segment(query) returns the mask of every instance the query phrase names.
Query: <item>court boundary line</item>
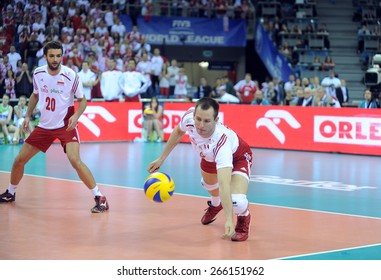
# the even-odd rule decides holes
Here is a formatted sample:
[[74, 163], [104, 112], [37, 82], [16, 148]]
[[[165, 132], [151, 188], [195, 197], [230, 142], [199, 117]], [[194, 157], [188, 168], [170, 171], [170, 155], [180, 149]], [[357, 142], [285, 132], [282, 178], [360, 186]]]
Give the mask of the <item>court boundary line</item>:
[[[249, 204], [269, 207], [274, 207], [293, 210], [313, 212], [326, 214], [346, 216], [353, 217], [365, 218], [368, 219], [381, 220], [381, 217], [377, 217], [360, 215], [343, 213], [334, 212], [319, 210], [308, 209], [286, 206], [284, 206], [269, 204], [250, 202], [249, 203]], [[24, 176], [52, 179], [55, 180], [68, 181], [82, 184], [84, 183], [80, 180], [66, 179], [47, 176], [29, 174], [25, 173]], [[128, 186], [123, 186], [98, 182], [97, 181], [97, 185], [101, 185], [119, 188], [126, 188], [144, 191], [143, 188], [132, 187]], [[179, 193], [175, 192], [175, 194], [193, 197], [204, 198], [209, 198], [206, 196], [195, 195], [189, 194]], [[10, 174], [12, 172], [6, 171], [4, 171], [0, 170], [0, 173], [6, 173]]]
[[342, 249], [331, 250], [318, 252], [308, 254], [304, 254], [292, 256], [285, 257], [273, 259], [271, 260], [286, 260], [292, 258], [304, 257], [318, 255], [333, 253], [337, 252], [341, 252], [347, 250], [355, 250], [373, 247], [381, 246], [381, 243], [375, 243], [377, 244], [365, 245], [363, 246], [349, 247]]

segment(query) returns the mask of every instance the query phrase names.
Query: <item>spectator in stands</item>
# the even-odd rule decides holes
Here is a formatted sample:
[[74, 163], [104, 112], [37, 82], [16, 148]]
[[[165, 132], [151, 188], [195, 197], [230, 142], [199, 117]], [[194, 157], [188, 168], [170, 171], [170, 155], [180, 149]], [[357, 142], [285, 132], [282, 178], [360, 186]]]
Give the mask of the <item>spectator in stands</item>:
[[198, 87], [197, 86], [197, 91], [194, 97], [195, 98], [197, 99], [205, 97], [211, 97], [212, 88], [211, 87], [208, 83], [206, 77], [201, 77], [200, 79], [200, 83]]
[[336, 91], [336, 89], [340, 87], [341, 85], [341, 81], [335, 76], [335, 72], [332, 70], [330, 70], [329, 73], [328, 77], [326, 77], [322, 80], [321, 84], [331, 96], [337, 98]]
[[163, 65], [159, 78], [159, 95], [168, 98], [169, 96], [169, 81], [168, 66], [168, 62], [165, 62]]
[[251, 104], [254, 99], [255, 93], [257, 91], [257, 87], [255, 83], [252, 79], [252, 77], [250, 73], [245, 73], [245, 78], [234, 85], [234, 89], [236, 92], [237, 96], [241, 102], [241, 103], [246, 104]]
[[174, 78], [178, 75], [179, 71], [179, 67], [177, 66], [177, 62], [176, 58], [171, 60], [171, 64], [168, 68], [168, 72], [169, 78], [168, 76], [169, 82], [169, 97], [173, 96], [174, 94], [175, 87], [176, 83], [176, 79]]
[[291, 47], [289, 45], [288, 41], [284, 41], [280, 49], [280, 52], [284, 57], [287, 61], [287, 62], [292, 63], [293, 61], [293, 51]]
[[111, 33], [118, 33], [122, 39], [126, 34], [126, 28], [124, 24], [121, 21], [117, 15], [115, 15], [114, 18], [114, 23], [111, 28]]
[[364, 50], [364, 43], [365, 37], [370, 35], [371, 34], [366, 24], [364, 22], [359, 30], [357, 34], [358, 44], [357, 52], [360, 53], [362, 53]]
[[376, 101], [372, 98], [372, 93], [370, 89], [368, 88], [366, 88], [363, 95], [364, 99], [358, 106], [358, 108], [365, 108], [369, 109], [374, 108], [378, 108]]
[[290, 102], [293, 95], [292, 92], [293, 88], [295, 85], [295, 77], [292, 73], [290, 76], [289, 74], [289, 79], [284, 85], [284, 89], [286, 101], [286, 105]]
[[16, 49], [15, 45], [11, 45], [9, 48], [9, 53], [7, 55], [9, 59], [9, 62], [12, 66], [12, 71], [15, 72], [16, 72], [17, 66], [17, 60], [18, 62], [21, 58], [21, 56], [16, 50]]
[[224, 85], [222, 86], [220, 86], [219, 91], [220, 99], [220, 103], [229, 103], [236, 104], [240, 103], [240, 102], [239, 98], [227, 92], [226, 91], [226, 86]]
[[261, 90], [257, 90], [255, 93], [255, 97], [253, 101], [250, 103], [253, 105], [267, 106], [271, 105], [269, 101], [265, 98], [264, 97], [263, 92]]
[[280, 97], [278, 101], [279, 94], [277, 90], [275, 88], [274, 83], [273, 81], [269, 81], [267, 87], [263, 88], [262, 91], [265, 100], [267, 100], [270, 104], [274, 105], [278, 105], [281, 104], [282, 99]]
[[19, 132], [20, 133], [16, 136], [15, 134], [15, 141], [16, 143], [19, 139], [22, 140], [18, 143], [23, 143], [24, 141], [34, 129], [35, 128], [33, 122], [29, 122], [28, 126], [28, 130], [27, 134], [24, 135], [23, 131], [22, 130], [22, 124], [26, 115], [27, 109], [28, 109], [27, 102], [27, 97], [23, 95], [19, 97], [18, 103], [14, 108], [14, 124]]
[[122, 74], [122, 71], [116, 67], [116, 63], [115, 59], [111, 57], [112, 58], [108, 58], [107, 63], [107, 70], [102, 73], [101, 75], [100, 86], [102, 95], [106, 102], [107, 101], [118, 101], [121, 97], [121, 93], [122, 91], [120, 87], [118, 82]]
[[10, 69], [8, 69], [6, 78], [3, 81], [1, 86], [5, 89], [4, 90], [5, 94], [8, 95], [11, 99], [15, 99], [16, 97], [15, 87], [16, 85], [16, 80], [15, 80], [13, 71]]
[[322, 88], [317, 88], [319, 89], [313, 89], [311, 90], [316, 92], [316, 94], [313, 98], [312, 106], [323, 107], [332, 107], [339, 108], [341, 107], [339, 102], [331, 96]]
[[[235, 93], [234, 85], [231, 79], [226, 75], [221, 78], [221, 85], [225, 85], [226, 87], [226, 91], [231, 94], [235, 96], [236, 96], [236, 91]], [[258, 86], [257, 87], [258, 89]]]
[[140, 101], [140, 95], [146, 91], [150, 85], [150, 81], [146, 79], [142, 73], [136, 71], [136, 62], [134, 58], [130, 58], [128, 62], [128, 70], [122, 74], [118, 82], [120, 87], [125, 95], [125, 101], [138, 102]]
[[149, 106], [148, 104], [148, 108], [152, 110], [152, 114], [150, 113], [144, 113], [145, 118], [144, 123], [147, 132], [146, 133], [146, 139], [144, 139], [148, 142], [150, 141], [152, 132], [156, 132], [156, 142], [162, 142], [163, 126], [162, 120], [163, 118], [163, 106], [159, 104], [159, 102], [156, 96], [155, 96], [153, 97], [152, 97]]
[[22, 64], [21, 72], [17, 73], [16, 76], [16, 98], [18, 98], [23, 95], [27, 96], [29, 98], [32, 91], [32, 84], [33, 82], [32, 75], [29, 71], [27, 62]]
[[[221, 78], [216, 78], [214, 87], [212, 87], [211, 97], [212, 96], [214, 98], [219, 98], [221, 96], [220, 92], [220, 88], [222, 85]], [[226, 86], [225, 87], [226, 89]]]
[[331, 56], [327, 55], [329, 56], [326, 56], [324, 62], [322, 64], [322, 70], [325, 71], [333, 70], [335, 66], [335, 65], [334, 61], [333, 61]]
[[89, 62], [85, 60], [85, 61], [82, 62], [81, 69], [78, 73], [79, 80], [82, 82], [84, 95], [87, 100], [90, 101], [92, 97], [91, 94], [92, 88], [99, 82], [100, 78], [100, 77], [89, 68]]
[[26, 44], [26, 47], [24, 55], [24, 59], [27, 63], [29, 72], [32, 72], [34, 66], [38, 66], [38, 59], [36, 55], [37, 52], [43, 47], [42, 43], [37, 40], [37, 34], [32, 32], [30, 41]]
[[317, 91], [315, 89], [311, 89], [307, 87], [308, 88], [304, 88], [303, 91], [304, 92], [303, 97], [299, 97], [297, 102], [297, 106], [307, 107], [312, 106], [313, 97], [313, 93]]
[[154, 55], [150, 58], [152, 69], [151, 77], [152, 87], [152, 91], [154, 95], [158, 95], [159, 93], [159, 77], [161, 73], [163, 66], [164, 62], [164, 58], [161, 55], [160, 50], [159, 48], [155, 48], [154, 51]]
[[[16, 127], [12, 125], [13, 107], [9, 104], [10, 98], [9, 96], [5, 94], [2, 98], [2, 102], [0, 105], [0, 134], [4, 134], [5, 138], [6, 137], [9, 144], [16, 142], [15, 134], [18, 134], [18, 131], [16, 131]], [[2, 143], [5, 141], [0, 140]]]
[[336, 93], [337, 99], [339, 102], [341, 107], [349, 102], [349, 91], [346, 84], [346, 80], [345, 79], [341, 79], [341, 86], [336, 89]]
[[324, 48], [328, 50], [330, 49], [330, 45], [329, 32], [327, 28], [327, 25], [324, 23], [322, 23], [318, 29], [318, 31], [317, 33], [326, 35], [324, 36], [324, 40], [323, 45], [324, 43]]
[[185, 69], [180, 67], [179, 72], [175, 77], [175, 85], [174, 94], [175, 98], [180, 98], [184, 99], [187, 98], [187, 88], [188, 78], [185, 72]]
[[127, 38], [129, 41], [130, 46], [135, 55], [136, 54], [141, 46], [141, 43], [143, 36], [139, 31], [137, 25], [134, 25], [131, 31], [127, 33]]
[[144, 75], [144, 76], [149, 82], [149, 86], [146, 91], [146, 92], [142, 94], [142, 97], [145, 98], [149, 98], [153, 96], [156, 96], [156, 93], [152, 91], [152, 89], [151, 84], [152, 86], [151, 76], [154, 70], [153, 71], [153, 66], [151, 61], [148, 58], [148, 53], [144, 52], [142, 56], [142, 59], [137, 63], [136, 70]]

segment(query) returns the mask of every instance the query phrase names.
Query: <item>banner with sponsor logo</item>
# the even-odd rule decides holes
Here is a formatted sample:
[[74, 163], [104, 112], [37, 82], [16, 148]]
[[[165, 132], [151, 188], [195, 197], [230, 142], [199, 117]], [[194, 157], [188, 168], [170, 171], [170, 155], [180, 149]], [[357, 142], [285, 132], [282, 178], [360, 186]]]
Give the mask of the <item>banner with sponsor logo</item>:
[[[332, 152], [371, 155], [381, 155], [381, 111], [377, 109], [337, 108], [316, 108], [271, 106], [231, 105], [221, 104], [220, 119], [223, 123], [235, 130], [252, 147], [328, 152]], [[79, 130], [82, 141], [131, 141], [141, 137], [142, 125], [142, 103], [118, 103], [89, 103], [84, 113], [79, 120]], [[194, 104], [190, 103], [165, 103], [163, 125], [166, 140], [180, 121], [183, 114]], [[183, 142], [189, 142], [189, 138], [185, 137]]]
[[[137, 19], [137, 25], [140, 33], [144, 35], [148, 43], [156, 45], [160, 45], [164, 43], [168, 45], [210, 46], [219, 47], [246, 47], [246, 24], [245, 20], [238, 20], [218, 18], [202, 18], [180, 17], [166, 17], [152, 16], [148, 22], [144, 17], [140, 16]], [[121, 15], [121, 20], [125, 26], [130, 26], [131, 22], [130, 17], [126, 15]]]
[[279, 78], [280, 80], [285, 82], [288, 81], [290, 75], [294, 73], [292, 69], [289, 64], [283, 56], [277, 49], [274, 45], [270, 38], [268, 34], [264, 29], [262, 25], [258, 22], [256, 25], [255, 38], [255, 49], [262, 61], [268, 71], [271, 75], [273, 77]]

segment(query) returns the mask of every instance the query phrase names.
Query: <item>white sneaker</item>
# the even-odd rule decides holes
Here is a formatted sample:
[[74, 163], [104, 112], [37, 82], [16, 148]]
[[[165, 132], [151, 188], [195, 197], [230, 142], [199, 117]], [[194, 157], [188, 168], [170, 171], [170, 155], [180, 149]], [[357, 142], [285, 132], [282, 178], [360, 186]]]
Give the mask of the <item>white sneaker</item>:
[[12, 143], [12, 138], [9, 134], [7, 137], [7, 139], [9, 144]]
[[161, 143], [162, 141], [162, 140], [159, 136], [156, 140], [156, 142]]

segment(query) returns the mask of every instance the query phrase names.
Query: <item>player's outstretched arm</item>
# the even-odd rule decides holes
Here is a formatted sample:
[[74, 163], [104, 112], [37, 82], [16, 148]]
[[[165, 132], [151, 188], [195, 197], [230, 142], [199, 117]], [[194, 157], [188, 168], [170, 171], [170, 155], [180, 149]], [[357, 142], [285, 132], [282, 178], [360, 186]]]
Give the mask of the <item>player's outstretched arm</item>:
[[234, 234], [235, 230], [233, 219], [233, 212], [231, 192], [231, 184], [232, 168], [221, 168], [217, 170], [217, 174], [219, 187], [219, 193], [221, 201], [226, 217], [225, 228], [225, 232], [223, 237], [230, 238]]
[[168, 156], [175, 147], [181, 140], [185, 134], [179, 127], [180, 126], [176, 126], [169, 138], [163, 152], [162, 153], [160, 157], [149, 164], [147, 171], [150, 173], [157, 171]]

